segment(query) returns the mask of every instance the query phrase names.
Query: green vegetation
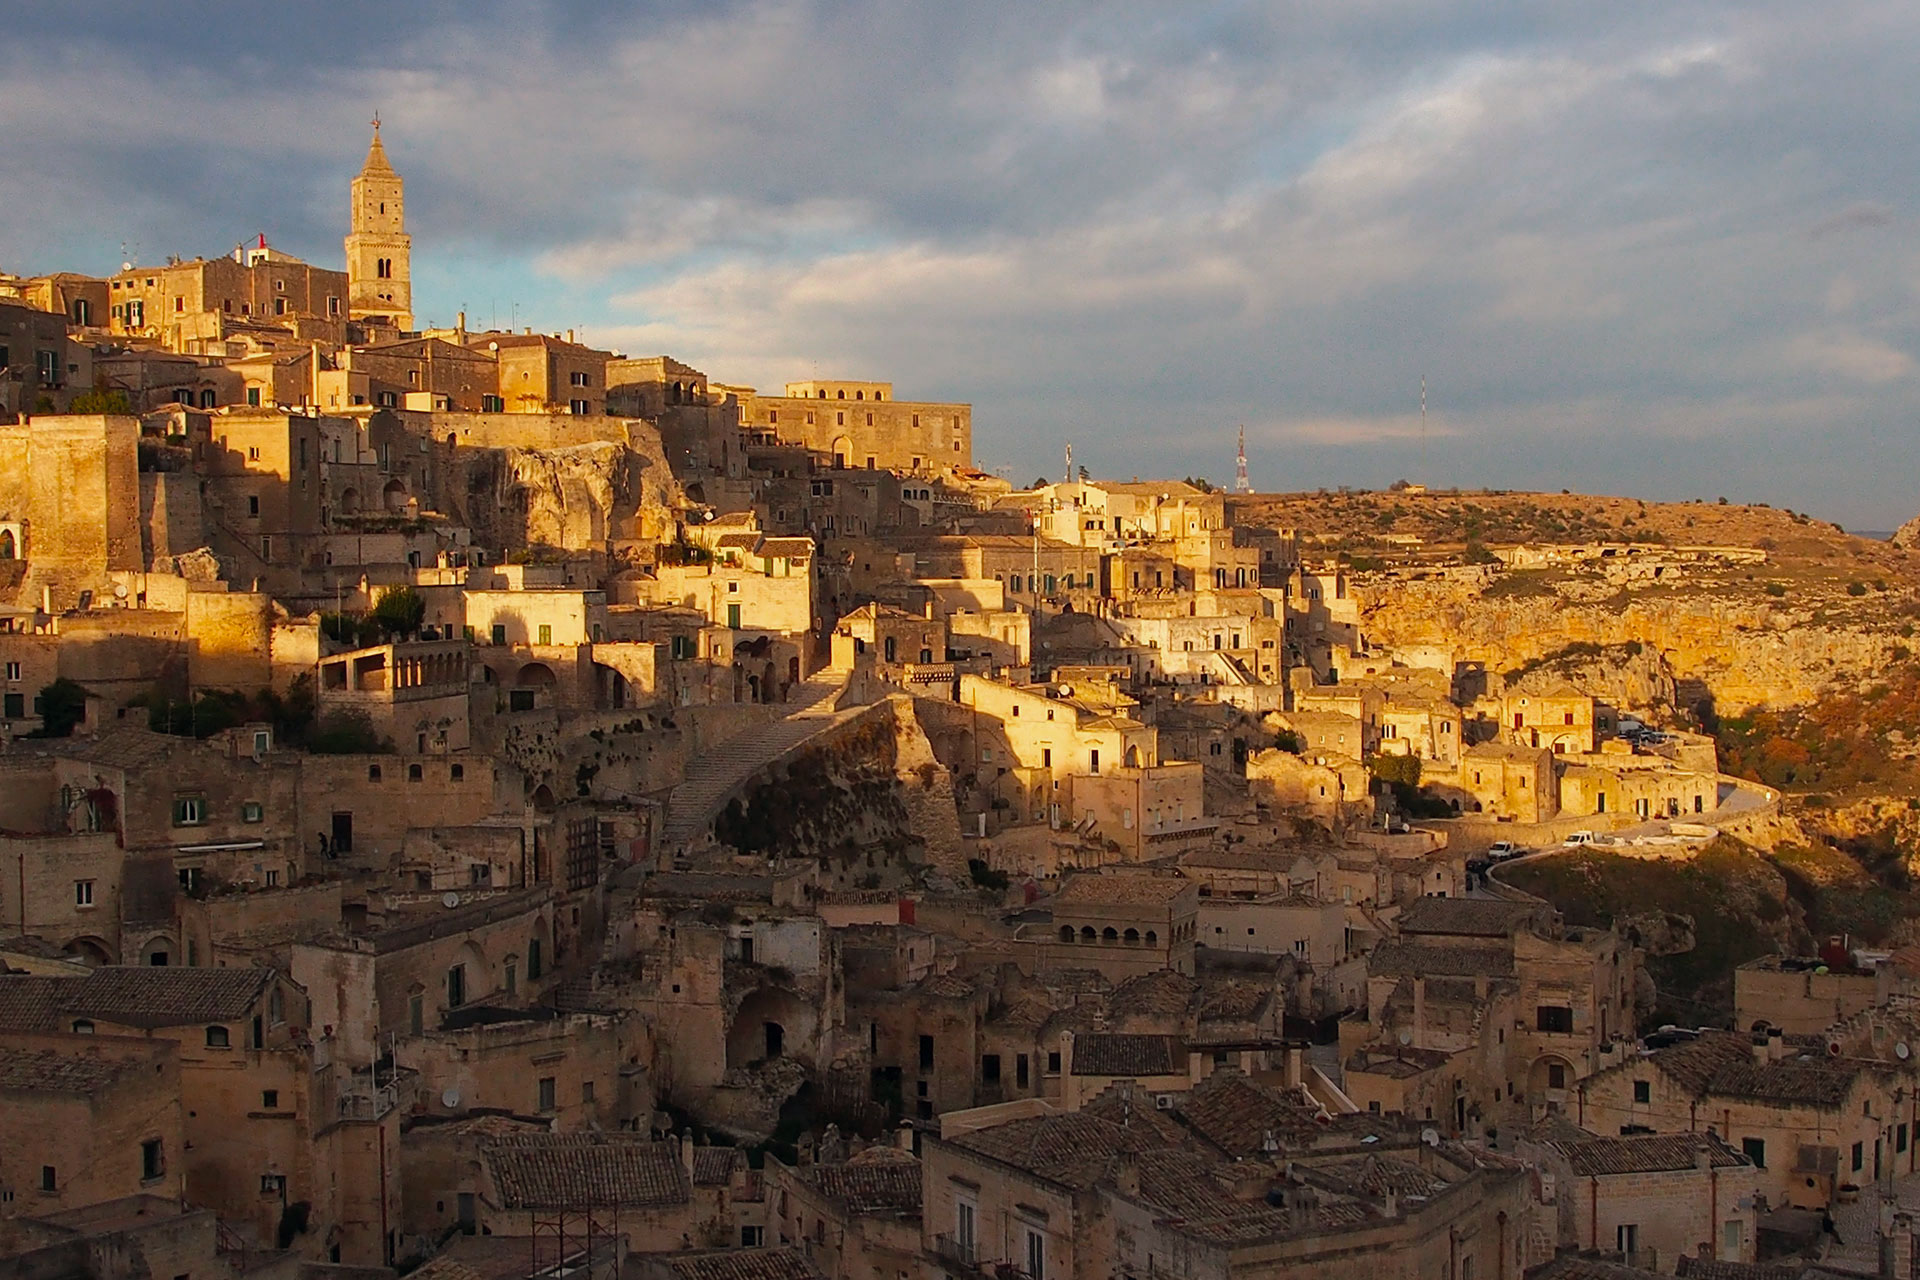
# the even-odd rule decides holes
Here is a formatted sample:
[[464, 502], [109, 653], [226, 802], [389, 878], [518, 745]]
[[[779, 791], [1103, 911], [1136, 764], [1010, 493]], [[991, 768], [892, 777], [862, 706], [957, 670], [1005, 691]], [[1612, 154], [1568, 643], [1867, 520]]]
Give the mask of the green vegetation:
[[1553, 597], [1557, 595], [1549, 580], [1550, 571], [1542, 569], [1511, 570], [1490, 583], [1482, 593], [1483, 598], [1491, 600]]
[[176, 698], [157, 688], [130, 699], [127, 705], [147, 710], [149, 728], [156, 732], [203, 739], [239, 725], [265, 723], [273, 729], [274, 742], [288, 746], [309, 745], [314, 722], [315, 704], [312, 676], [304, 674], [294, 680], [284, 695], [267, 688], [250, 695], [221, 689], [205, 691], [194, 698]]
[[75, 395], [70, 403], [68, 412], [75, 415], [128, 415], [132, 413], [132, 407], [125, 392], [118, 390], [101, 390], [97, 389]]
[[970, 879], [975, 886], [997, 894], [1004, 893], [1009, 886], [1009, 878], [1006, 873], [992, 869], [983, 859], [969, 858], [968, 865]]
[[1862, 692], [1838, 691], [1808, 706], [1779, 710], [1764, 709], [1716, 720], [1709, 726], [1716, 736], [1722, 770], [1786, 790], [1838, 793], [1869, 787], [1904, 790], [1920, 785], [1920, 765], [1895, 751], [1890, 734], [1908, 735], [1920, 721], [1920, 668], [1908, 665], [1884, 672], [1884, 681]]
[[384, 592], [367, 617], [388, 637], [411, 636], [418, 632], [423, 621], [426, 607], [424, 599], [413, 588], [405, 586]]
[[39, 738], [67, 738], [84, 719], [88, 689], [71, 679], [62, 676], [42, 688], [36, 699], [36, 708], [43, 721], [42, 728], [27, 736]]
[[304, 744], [307, 750], [315, 754], [394, 754], [394, 743], [380, 737], [365, 713], [350, 709], [329, 713], [318, 720], [306, 737]]

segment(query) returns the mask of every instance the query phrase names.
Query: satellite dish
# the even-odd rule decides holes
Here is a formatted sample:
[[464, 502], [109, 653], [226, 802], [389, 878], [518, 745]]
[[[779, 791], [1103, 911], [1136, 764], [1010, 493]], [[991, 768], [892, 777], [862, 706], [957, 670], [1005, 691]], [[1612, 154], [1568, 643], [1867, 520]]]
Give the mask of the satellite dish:
[[1430, 1147], [1438, 1147], [1440, 1140], [1440, 1136], [1436, 1129], [1429, 1127], [1422, 1130], [1420, 1136], [1422, 1143]]
[[1894, 1051], [1897, 1058], [1903, 1061], [1907, 1060], [1911, 1055], [1911, 1049], [1908, 1043], [1904, 1041], [1900, 1041], [1895, 1044]]
[[1841, 1054], [1843, 1046], [1838, 1040], [1828, 1041], [1827, 1048], [1828, 1055], [1837, 1057]]
[[441, 1101], [444, 1107], [451, 1109], [457, 1108], [460, 1102], [460, 1094], [458, 1089], [449, 1087], [441, 1094]]
[[450, 909], [458, 906], [460, 902], [460, 897], [457, 892], [449, 890], [442, 897], [443, 906]]
[[1407, 1029], [1402, 1029], [1398, 1035], [1399, 1043], [1404, 1046], [1411, 1045], [1412, 1036], [1411, 1031]]
[[118, 599], [126, 599], [129, 593], [127, 586], [123, 583], [116, 583], [113, 588], [113, 594]]

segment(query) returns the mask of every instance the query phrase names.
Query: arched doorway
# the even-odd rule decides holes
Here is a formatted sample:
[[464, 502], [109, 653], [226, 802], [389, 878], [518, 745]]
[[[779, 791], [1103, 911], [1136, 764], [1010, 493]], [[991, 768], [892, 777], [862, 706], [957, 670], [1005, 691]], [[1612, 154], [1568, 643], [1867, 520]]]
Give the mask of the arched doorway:
[[557, 685], [557, 679], [552, 669], [544, 663], [534, 662], [523, 665], [516, 675], [514, 685], [509, 691], [509, 709], [513, 711], [528, 711], [542, 705], [551, 705], [554, 690]]
[[344, 514], [351, 515], [358, 514], [360, 510], [361, 498], [357, 490], [351, 486], [341, 492], [338, 502], [339, 509]]
[[11, 529], [0, 529], [0, 560], [12, 560], [17, 558], [17, 546], [15, 534]]
[[94, 937], [81, 937], [70, 941], [64, 948], [65, 953], [79, 960], [90, 967], [97, 967], [113, 963], [112, 953], [104, 941]]
[[383, 506], [389, 514], [400, 514], [405, 512], [407, 505], [407, 493], [405, 485], [397, 479], [388, 481], [382, 492]]

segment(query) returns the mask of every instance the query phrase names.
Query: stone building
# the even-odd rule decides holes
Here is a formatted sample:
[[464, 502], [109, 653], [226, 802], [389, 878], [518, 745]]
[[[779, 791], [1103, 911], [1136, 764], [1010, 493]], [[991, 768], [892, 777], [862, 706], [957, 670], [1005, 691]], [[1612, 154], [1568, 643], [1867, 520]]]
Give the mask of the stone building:
[[350, 188], [350, 230], [345, 240], [348, 313], [353, 320], [370, 321], [380, 327], [405, 332], [413, 329], [409, 238], [404, 229], [404, 183], [387, 158], [376, 120], [367, 158]]
[[786, 384], [783, 396], [763, 396], [745, 388], [739, 393], [741, 426], [766, 429], [824, 458], [832, 470], [877, 469], [916, 474], [972, 466], [970, 404], [896, 401], [891, 382], [852, 382], [811, 380]]

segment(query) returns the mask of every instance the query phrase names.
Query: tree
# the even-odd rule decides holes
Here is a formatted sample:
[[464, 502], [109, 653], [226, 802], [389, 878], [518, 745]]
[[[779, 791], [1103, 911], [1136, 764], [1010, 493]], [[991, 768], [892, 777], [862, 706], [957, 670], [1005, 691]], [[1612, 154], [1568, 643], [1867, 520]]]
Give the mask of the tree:
[[96, 389], [75, 395], [69, 406], [69, 413], [77, 415], [128, 415], [132, 413], [132, 407], [125, 391]]
[[43, 719], [43, 728], [28, 736], [46, 738], [66, 738], [84, 720], [86, 704], [89, 694], [88, 689], [71, 679], [62, 676], [43, 688], [36, 701]]
[[316, 754], [387, 754], [393, 751], [392, 744], [381, 738], [366, 715], [358, 711], [345, 710], [332, 712], [320, 718], [309, 735], [307, 745], [309, 751]]
[[1376, 754], [1367, 761], [1368, 768], [1375, 778], [1391, 783], [1416, 789], [1421, 781], [1422, 765], [1420, 758], [1411, 754]]
[[426, 607], [424, 599], [412, 587], [401, 587], [383, 593], [369, 615], [371, 621], [376, 624], [387, 639], [409, 636], [417, 632], [423, 622]]

